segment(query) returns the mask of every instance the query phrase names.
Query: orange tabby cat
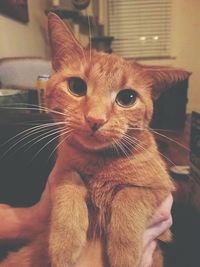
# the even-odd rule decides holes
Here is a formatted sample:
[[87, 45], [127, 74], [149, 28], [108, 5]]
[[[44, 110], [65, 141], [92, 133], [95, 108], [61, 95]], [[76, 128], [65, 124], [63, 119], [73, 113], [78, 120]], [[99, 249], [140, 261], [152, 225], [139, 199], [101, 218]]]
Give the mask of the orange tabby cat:
[[[153, 104], [152, 99], [156, 99], [161, 92], [171, 87], [174, 83], [186, 79], [189, 75], [187, 71], [169, 68], [156, 68], [146, 67], [133, 62], [127, 61], [113, 54], [110, 55], [87, 50], [80, 45], [71, 32], [57, 16], [51, 13], [49, 17], [49, 32], [52, 49], [52, 62], [55, 73], [49, 81], [47, 91], [47, 103], [49, 108], [57, 113], [54, 119], [65, 123], [61, 132], [56, 164], [51, 175], [57, 178], [57, 186], [55, 192], [50, 227], [49, 231], [36, 239], [33, 244], [10, 256], [0, 266], [45, 267], [71, 267], [79, 258], [88, 240], [100, 239], [104, 248], [104, 254], [108, 267], [138, 267], [140, 263], [143, 243], [143, 235], [148, 222], [161, 202], [175, 189], [172, 183], [157, 149], [154, 138], [148, 128], [153, 110]], [[153, 266], [162, 267], [162, 258], [159, 248], [156, 249]], [[75, 171], [81, 176], [84, 186], [69, 178], [71, 173]], [[166, 231], [159, 239], [166, 242], [170, 240], [170, 232]]]

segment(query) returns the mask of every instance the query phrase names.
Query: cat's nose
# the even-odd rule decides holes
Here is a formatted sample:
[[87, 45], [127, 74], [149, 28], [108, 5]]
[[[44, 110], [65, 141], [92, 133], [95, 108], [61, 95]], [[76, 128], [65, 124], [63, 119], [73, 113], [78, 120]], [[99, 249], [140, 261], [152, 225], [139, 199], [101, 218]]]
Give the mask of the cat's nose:
[[107, 120], [106, 117], [102, 116], [101, 117], [97, 117], [87, 114], [89, 115], [85, 116], [85, 119], [88, 124], [93, 132], [97, 131], [99, 128], [105, 124]]

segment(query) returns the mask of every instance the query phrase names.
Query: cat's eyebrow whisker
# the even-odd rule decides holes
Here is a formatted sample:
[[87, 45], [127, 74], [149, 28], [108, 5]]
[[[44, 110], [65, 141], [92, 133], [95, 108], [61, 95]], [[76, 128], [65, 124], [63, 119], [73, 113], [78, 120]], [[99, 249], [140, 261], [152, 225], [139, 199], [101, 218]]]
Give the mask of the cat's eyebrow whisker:
[[92, 38], [91, 25], [90, 18], [87, 10], [86, 9], [88, 21], [89, 36], [89, 46], [90, 60], [91, 62], [92, 54]]
[[64, 135], [65, 134], [72, 132], [72, 129], [71, 129], [69, 130], [68, 130], [59, 134], [59, 135], [53, 138], [46, 143], [35, 155], [32, 159], [32, 162], [34, 160], [41, 151], [51, 143], [60, 136]]

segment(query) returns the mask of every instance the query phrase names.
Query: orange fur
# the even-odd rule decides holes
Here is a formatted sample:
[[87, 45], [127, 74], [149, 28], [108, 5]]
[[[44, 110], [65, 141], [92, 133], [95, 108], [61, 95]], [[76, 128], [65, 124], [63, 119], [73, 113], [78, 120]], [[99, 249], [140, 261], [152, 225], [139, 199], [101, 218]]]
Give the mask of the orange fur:
[[[143, 235], [149, 220], [159, 205], [174, 188], [163, 162], [157, 150], [157, 146], [151, 133], [148, 129], [153, 110], [152, 98], [155, 98], [172, 84], [188, 77], [189, 73], [180, 69], [147, 67], [123, 59], [113, 54], [109, 55], [92, 51], [90, 60], [90, 52], [81, 46], [70, 31], [56, 15], [49, 13], [49, 32], [53, 55], [53, 65], [55, 72], [48, 84], [47, 93], [47, 102], [50, 109], [56, 111], [58, 115], [52, 114], [56, 120], [66, 122], [66, 127], [60, 135], [60, 143], [57, 153], [57, 159], [52, 175], [56, 177], [58, 185], [55, 191], [49, 235], [48, 251], [52, 267], [70, 266], [77, 262], [89, 240], [100, 239], [104, 247], [103, 253], [110, 267], [138, 267], [141, 260]], [[137, 95], [136, 103], [130, 107], [120, 107], [115, 100], [120, 89], [130, 88], [134, 89]], [[80, 77], [87, 83], [87, 96], [78, 97], [70, 93], [67, 82], [70, 77]], [[76, 184], [69, 177], [65, 179], [72, 170], [80, 175], [85, 186]], [[95, 132], [91, 132], [91, 121], [101, 126]], [[165, 232], [160, 238], [165, 241], [169, 241], [169, 233]], [[162, 266], [161, 255], [157, 247], [156, 257], [160, 259], [158, 267]], [[66, 128], [73, 130], [68, 138], [63, 134]], [[34, 245], [29, 250], [30, 255], [34, 254]], [[27, 267], [40, 266], [31, 264], [31, 259]], [[43, 243], [36, 243], [42, 249]], [[43, 267], [49, 266], [46, 262]]]

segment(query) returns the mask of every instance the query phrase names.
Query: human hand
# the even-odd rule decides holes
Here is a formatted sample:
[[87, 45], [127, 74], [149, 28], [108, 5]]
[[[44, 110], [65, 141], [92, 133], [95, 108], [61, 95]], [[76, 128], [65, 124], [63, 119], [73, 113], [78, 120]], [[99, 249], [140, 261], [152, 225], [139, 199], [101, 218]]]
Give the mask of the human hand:
[[[25, 208], [14, 208], [8, 205], [4, 204], [0, 204], [0, 242], [14, 242], [31, 240], [36, 235], [45, 229], [48, 222], [51, 210], [52, 204], [52, 196], [57, 182], [56, 178], [57, 176], [53, 171], [49, 177], [44, 190], [38, 203], [31, 207]], [[65, 178], [71, 180], [71, 182], [78, 184], [82, 184], [80, 177], [76, 174], [71, 172], [72, 173], [67, 173]]]
[[[51, 194], [53, 190], [55, 184], [50, 179], [50, 183], [47, 183], [44, 191], [42, 195], [41, 199], [35, 206], [28, 208], [13, 208], [7, 205], [0, 205], [0, 216], [1, 220], [0, 235], [0, 240], [23, 240], [30, 239], [36, 234], [46, 227], [46, 224], [50, 213], [51, 207]], [[148, 227], [144, 233], [143, 246], [144, 249], [140, 267], [150, 267], [152, 263], [152, 259], [153, 253], [156, 247], [156, 239], [171, 226], [172, 222], [171, 211], [172, 201], [173, 203], [172, 195], [169, 195], [163, 202], [160, 206], [155, 214], [149, 223]], [[103, 262], [102, 255], [102, 249], [100, 241], [92, 242], [88, 244], [79, 260], [75, 266], [76, 267], [107, 267]]]
[[32, 207], [24, 208], [15, 208], [10, 206], [6, 204], [0, 204], [0, 242], [2, 243], [9, 242], [13, 243], [14, 242], [31, 240], [34, 236], [45, 229], [50, 214], [51, 206], [51, 201], [49, 184], [47, 184], [39, 202]]
[[[157, 244], [156, 239], [163, 233], [168, 229], [169, 229], [172, 223], [171, 210], [173, 199], [171, 193], [161, 204], [160, 206], [149, 223], [148, 227], [144, 233], [143, 246], [144, 249], [140, 266], [138, 267], [151, 267], [152, 263], [152, 257]], [[88, 243], [86, 247], [78, 261], [74, 267], [108, 267], [103, 261], [102, 256], [102, 249], [101, 244], [99, 240]]]
[[152, 261], [153, 253], [156, 247], [157, 243], [156, 239], [163, 233], [167, 230], [169, 229], [172, 224], [171, 207], [172, 207], [173, 199], [171, 194], [163, 201], [158, 209], [149, 223], [148, 227], [145, 232], [143, 242], [143, 247], [144, 249], [141, 262], [140, 267], [149, 267], [152, 265]]

